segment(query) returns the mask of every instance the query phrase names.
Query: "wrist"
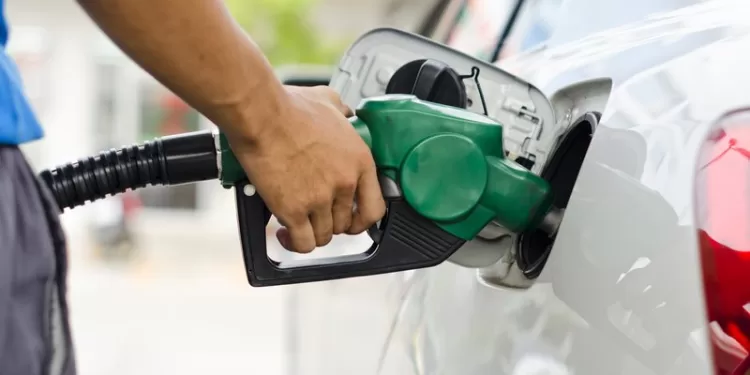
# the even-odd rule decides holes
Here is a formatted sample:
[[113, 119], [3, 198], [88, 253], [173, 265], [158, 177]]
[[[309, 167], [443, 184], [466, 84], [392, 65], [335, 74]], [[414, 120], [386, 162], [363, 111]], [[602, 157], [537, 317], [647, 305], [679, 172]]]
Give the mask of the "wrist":
[[234, 147], [250, 147], [255, 148], [269, 137], [269, 133], [273, 133], [274, 123], [278, 122], [277, 118], [282, 115], [288, 107], [287, 93], [283, 85], [272, 76], [267, 79], [252, 85], [248, 85], [244, 94], [217, 111], [221, 119], [217, 125], [227, 136]]

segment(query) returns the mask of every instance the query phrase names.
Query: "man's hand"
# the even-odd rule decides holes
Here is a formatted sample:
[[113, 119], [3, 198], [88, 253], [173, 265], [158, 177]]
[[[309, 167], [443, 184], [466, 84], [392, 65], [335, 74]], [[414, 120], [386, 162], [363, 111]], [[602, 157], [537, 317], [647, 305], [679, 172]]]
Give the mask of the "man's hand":
[[[222, 1], [186, 0], [77, 0], [105, 33], [130, 57], [172, 91], [212, 121], [226, 134], [235, 153], [269, 208], [288, 228], [278, 234], [283, 245], [293, 251], [308, 252], [329, 242], [333, 233], [360, 233], [382, 217], [385, 210], [371, 154], [364, 142], [344, 117], [350, 112], [334, 91], [326, 87], [314, 88], [285, 87], [279, 82], [266, 58], [231, 17]], [[354, 216], [351, 211], [356, 197], [358, 209]]]
[[308, 88], [286, 86], [288, 108], [282, 108], [282, 112], [269, 117], [256, 142], [247, 143], [240, 139], [229, 139], [233, 151], [270, 210], [286, 228], [279, 230], [277, 236], [284, 247], [304, 254], [330, 242], [333, 234], [359, 234], [384, 216], [385, 208], [370, 150], [344, 116], [352, 116], [351, 109], [342, 103], [337, 93], [326, 86]]

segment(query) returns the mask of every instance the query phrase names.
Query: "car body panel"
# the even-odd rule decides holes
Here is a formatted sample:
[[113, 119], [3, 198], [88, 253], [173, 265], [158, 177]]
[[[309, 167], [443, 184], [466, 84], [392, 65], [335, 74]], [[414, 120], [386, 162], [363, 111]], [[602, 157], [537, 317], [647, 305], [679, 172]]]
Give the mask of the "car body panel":
[[[330, 373], [401, 374], [712, 374], [711, 354], [692, 197], [697, 153], [713, 121], [732, 109], [750, 105], [750, 11], [749, 3], [739, 0], [690, 1], [674, 0], [599, 1], [598, 5], [588, 0], [569, 0], [564, 4], [552, 38], [530, 51], [504, 58], [497, 64], [504, 70], [540, 89], [555, 110], [554, 133], [559, 133], [575, 119], [590, 111], [602, 113], [551, 253], [539, 278], [526, 283], [487, 276], [514, 260], [503, 256], [502, 264], [477, 270], [448, 263], [426, 270], [330, 283], [330, 298], [367, 295], [369, 303], [360, 302], [355, 308], [369, 317], [344, 329], [357, 329], [371, 354], [360, 357], [362, 366], [328, 367]], [[352, 342], [336, 338], [339, 319], [332, 310], [327, 342], [338, 342], [340, 346], [328, 345], [313, 355], [333, 365]]]
[[[537, 283], [527, 290], [512, 290], [465, 281], [477, 278], [476, 271], [445, 265], [425, 271], [407, 304], [420, 311], [414, 322], [403, 321], [402, 339], [420, 337], [409, 355], [419, 374], [509, 374], [532, 373], [567, 374], [712, 374], [692, 200], [696, 154], [711, 122], [729, 110], [750, 105], [750, 96], [743, 92], [750, 86], [749, 56], [750, 40], [747, 6], [735, 1], [714, 1], [655, 15], [648, 19], [572, 41], [537, 50], [502, 61], [500, 66], [541, 88], [549, 97], [572, 85], [601, 78], [612, 79], [613, 88], [585, 160], [550, 257]], [[593, 110], [584, 105], [567, 108], [572, 114]]]

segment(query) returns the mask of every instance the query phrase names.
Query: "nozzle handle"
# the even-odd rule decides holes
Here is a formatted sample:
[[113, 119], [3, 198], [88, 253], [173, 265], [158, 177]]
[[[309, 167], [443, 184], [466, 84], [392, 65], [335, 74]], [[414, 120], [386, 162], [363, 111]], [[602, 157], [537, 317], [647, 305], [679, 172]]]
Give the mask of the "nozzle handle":
[[262, 198], [252, 188], [247, 188], [248, 180], [235, 184], [235, 190], [238, 212], [238, 221], [246, 273], [250, 284], [256, 287], [292, 284], [380, 274], [434, 266], [444, 261], [466, 242], [446, 232], [430, 221], [419, 215], [400, 197], [386, 198], [387, 213], [375, 232], [369, 235], [376, 241], [364, 253], [322, 259], [304, 260], [280, 263], [269, 258], [267, 253], [266, 228], [271, 215]]

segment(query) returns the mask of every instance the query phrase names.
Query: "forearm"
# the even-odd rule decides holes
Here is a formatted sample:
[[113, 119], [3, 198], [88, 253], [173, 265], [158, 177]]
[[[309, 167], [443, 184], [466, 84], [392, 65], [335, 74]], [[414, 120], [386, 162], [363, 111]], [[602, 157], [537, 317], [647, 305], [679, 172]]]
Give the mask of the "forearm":
[[272, 68], [259, 49], [238, 26], [221, 0], [79, 0], [80, 4], [105, 33], [130, 57], [163, 84], [219, 126], [223, 131], [249, 141], [257, 140], [262, 132], [264, 119], [282, 111], [285, 98], [283, 86], [275, 77]]

